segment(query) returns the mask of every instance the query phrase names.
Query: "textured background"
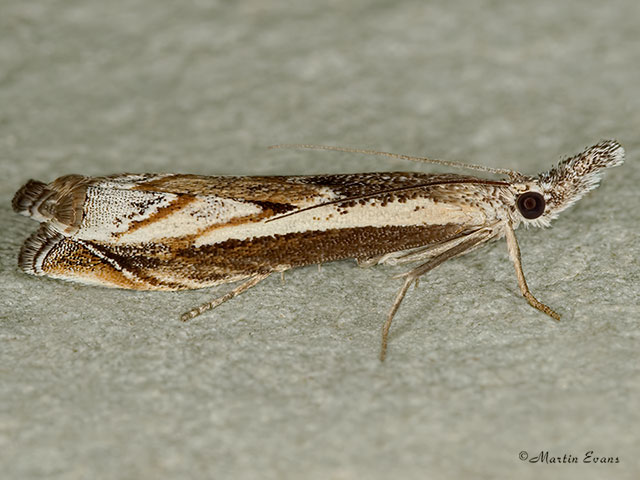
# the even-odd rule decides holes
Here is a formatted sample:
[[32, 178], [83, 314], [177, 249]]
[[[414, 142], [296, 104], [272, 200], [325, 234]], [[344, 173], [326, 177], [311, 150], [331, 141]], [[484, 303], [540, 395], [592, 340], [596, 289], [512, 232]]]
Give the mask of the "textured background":
[[[5, 478], [390, 478], [638, 478], [640, 471], [639, 265], [638, 134], [640, 126], [640, 4], [634, 0], [512, 2], [505, 0], [468, 2], [380, 1], [278, 1], [206, 2], [55, 0], [44, 2], [2, 1], [0, 18], [0, 290], [0, 470]], [[564, 214], [551, 230], [519, 231], [525, 271], [533, 292], [564, 315], [559, 325], [534, 310], [519, 295], [515, 276], [502, 241], [439, 267], [410, 292], [395, 320], [387, 363], [377, 362], [380, 326], [399, 285], [391, 276], [403, 270], [381, 267], [363, 271], [347, 261], [292, 271], [284, 284], [277, 277], [186, 325], [176, 320], [181, 312], [225, 290], [179, 293], [140, 293], [87, 287], [23, 275], [16, 267], [17, 250], [37, 224], [12, 213], [9, 200], [28, 177], [47, 181], [65, 173], [102, 174], [126, 171], [167, 171], [210, 174], [289, 174], [430, 168], [398, 161], [318, 152], [265, 151], [265, 145], [283, 142], [308, 142], [358, 146], [515, 168], [533, 174], [601, 139], [616, 137], [627, 149], [627, 164], [608, 173], [601, 187]], [[617, 465], [538, 465], [517, 459], [523, 449], [533, 456], [545, 449], [551, 456], [595, 454], [620, 457]]]

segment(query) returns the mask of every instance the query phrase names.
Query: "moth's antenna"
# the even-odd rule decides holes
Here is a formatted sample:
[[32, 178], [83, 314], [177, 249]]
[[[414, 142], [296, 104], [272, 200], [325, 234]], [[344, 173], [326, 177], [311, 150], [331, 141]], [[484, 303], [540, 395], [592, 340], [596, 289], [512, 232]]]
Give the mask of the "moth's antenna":
[[523, 178], [522, 174], [514, 170], [488, 167], [480, 165], [467, 164], [459, 162], [427, 158], [372, 150], [333, 146], [327, 145], [303, 144], [280, 144], [267, 147], [270, 149], [297, 149], [324, 150], [382, 156], [418, 162], [429, 163], [458, 168], [475, 170], [508, 176], [514, 180]]

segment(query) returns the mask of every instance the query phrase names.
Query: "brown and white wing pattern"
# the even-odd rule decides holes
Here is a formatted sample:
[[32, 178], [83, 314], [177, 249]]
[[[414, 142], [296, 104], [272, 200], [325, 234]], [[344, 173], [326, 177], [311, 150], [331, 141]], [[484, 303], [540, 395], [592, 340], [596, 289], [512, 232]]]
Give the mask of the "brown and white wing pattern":
[[15, 196], [13, 204], [15, 210], [42, 222], [41, 228], [25, 242], [20, 255], [20, 267], [28, 273], [108, 286], [135, 289], [168, 290], [200, 288], [300, 266], [348, 258], [365, 259], [447, 242], [474, 232], [493, 221], [493, 210], [480, 208], [480, 202], [508, 184], [457, 175], [434, 175], [415, 173], [371, 173], [362, 174], [272, 177], [214, 177], [169, 174], [123, 175], [96, 178], [73, 175], [60, 178], [48, 184], [31, 180]]

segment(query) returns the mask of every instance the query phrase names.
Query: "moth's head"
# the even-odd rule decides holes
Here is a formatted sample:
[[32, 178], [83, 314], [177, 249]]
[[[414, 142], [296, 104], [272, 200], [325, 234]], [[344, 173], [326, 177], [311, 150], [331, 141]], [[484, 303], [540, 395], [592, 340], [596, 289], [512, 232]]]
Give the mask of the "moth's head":
[[621, 165], [624, 160], [624, 149], [616, 140], [605, 140], [585, 150], [581, 153], [561, 161], [558, 165], [534, 178], [521, 188], [516, 198], [516, 211], [522, 218], [523, 223], [538, 226], [548, 226], [551, 220], [556, 218], [558, 214], [580, 199], [584, 194], [598, 186], [602, 174], [605, 168]]

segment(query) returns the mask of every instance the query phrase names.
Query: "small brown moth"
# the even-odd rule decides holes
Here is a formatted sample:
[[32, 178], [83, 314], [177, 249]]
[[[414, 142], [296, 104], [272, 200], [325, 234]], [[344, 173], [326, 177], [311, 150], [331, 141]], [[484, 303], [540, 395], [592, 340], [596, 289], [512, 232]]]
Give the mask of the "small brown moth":
[[383, 326], [380, 358], [384, 360], [391, 322], [410, 285], [422, 275], [447, 260], [474, 250], [489, 241], [505, 236], [521, 292], [531, 305], [557, 320], [561, 316], [532, 296], [524, 277], [515, 230], [519, 225], [545, 227], [561, 212], [597, 186], [603, 169], [623, 164], [624, 150], [616, 141], [607, 140], [565, 160], [547, 172], [532, 177], [514, 171], [381, 152], [326, 146], [296, 145], [292, 147], [366, 153], [478, 170], [506, 176], [508, 180], [493, 180], [453, 174], [432, 174], [399, 172], [301, 176], [244, 177], [171, 174], [124, 174], [105, 177], [63, 176], [47, 184], [32, 179], [17, 192], [12, 203], [15, 211], [41, 222], [40, 229], [26, 240], [19, 255], [19, 266], [27, 273], [103, 286], [145, 290], [171, 290], [194, 289], [242, 281], [234, 290], [181, 316], [186, 321], [230, 299], [267, 278], [270, 274], [301, 266], [351, 258], [363, 265], [417, 263], [416, 267], [401, 276], [405, 278]]

